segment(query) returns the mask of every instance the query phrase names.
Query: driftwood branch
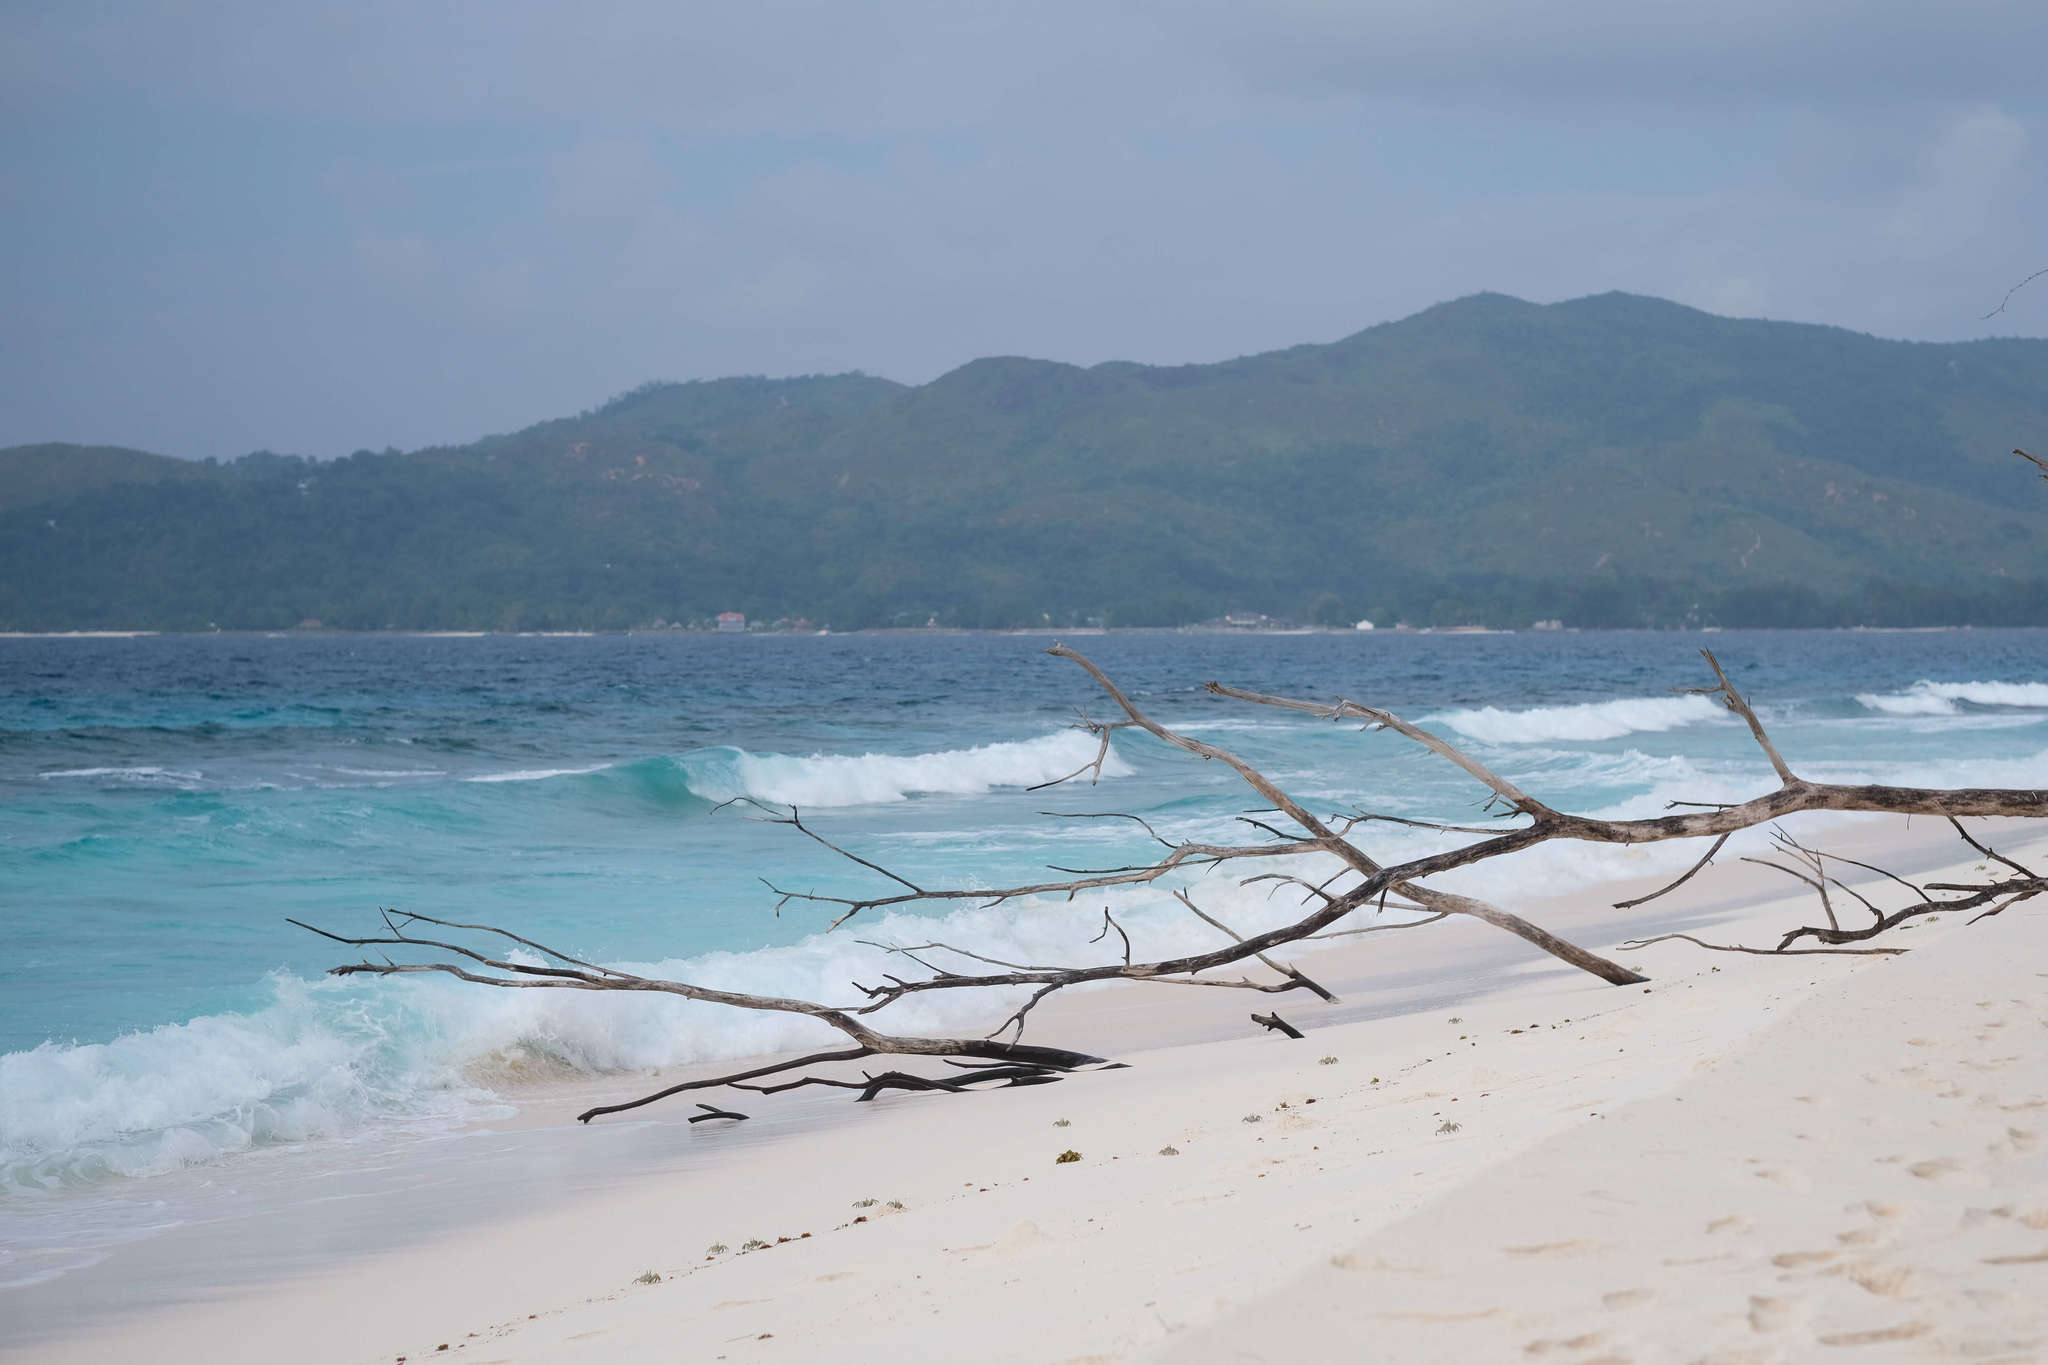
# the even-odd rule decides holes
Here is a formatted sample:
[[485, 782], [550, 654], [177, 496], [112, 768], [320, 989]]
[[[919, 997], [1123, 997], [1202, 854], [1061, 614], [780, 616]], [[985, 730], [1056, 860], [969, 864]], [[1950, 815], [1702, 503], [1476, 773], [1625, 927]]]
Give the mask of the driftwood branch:
[[[1480, 828], [1359, 812], [1323, 818], [1240, 755], [1175, 731], [1148, 715], [1093, 662], [1062, 643], [1047, 651], [1080, 667], [1122, 715], [1118, 720], [1080, 722], [1099, 741], [1094, 759], [1059, 781], [1101, 778], [1115, 734], [1131, 731], [1232, 770], [1264, 804], [1241, 819], [1266, 840], [1242, 845], [1176, 840], [1139, 815], [1122, 812], [1062, 813], [1055, 818], [1130, 821], [1162, 850], [1152, 861], [1092, 869], [1054, 868], [1053, 878], [991, 889], [926, 886], [812, 829], [797, 810], [741, 797], [752, 818], [787, 827], [890, 886], [872, 895], [835, 895], [770, 886], [777, 915], [795, 905], [819, 905], [834, 930], [865, 910], [960, 903], [1054, 905], [1109, 888], [1166, 894], [1228, 941], [1203, 951], [1158, 957], [1105, 905], [1100, 929], [1064, 962], [1022, 963], [939, 941], [907, 945], [860, 940], [905, 965], [853, 990], [846, 1004], [775, 997], [641, 975], [578, 958], [499, 927], [382, 911], [375, 931], [358, 937], [300, 924], [332, 942], [362, 950], [363, 959], [331, 968], [336, 975], [443, 974], [484, 987], [656, 993], [734, 1009], [807, 1016], [844, 1036], [846, 1046], [689, 1081], [578, 1115], [585, 1122], [685, 1093], [725, 1087], [769, 1095], [811, 1086], [855, 1091], [863, 1101], [888, 1091], [956, 1093], [981, 1085], [1042, 1085], [1076, 1071], [1116, 1065], [1090, 1053], [1023, 1043], [1027, 1022], [1040, 1002], [1070, 986], [1119, 980], [1280, 994], [1298, 989], [1330, 1002], [1334, 993], [1274, 953], [1291, 944], [1427, 927], [1455, 915], [1485, 922], [1612, 984], [1634, 984], [1648, 979], [1509, 910], [1432, 884], [1440, 875], [1558, 840], [1625, 846], [1704, 837], [1714, 842], [1688, 871], [1653, 894], [1621, 903], [1624, 910], [1670, 893], [1704, 871], [1736, 833], [1812, 810], [1939, 815], [2000, 871], [1980, 882], [1921, 886], [1873, 865], [1807, 848], [1779, 831], [1775, 859], [1760, 859], [1816, 891], [1825, 923], [1794, 927], [1772, 948], [1712, 944], [1683, 933], [1633, 940], [1628, 950], [1677, 939], [1713, 951], [1766, 955], [1897, 952], [1898, 948], [1857, 946], [1924, 916], [1968, 911], [1983, 919], [2048, 890], [2048, 881], [1991, 848], [1959, 824], [1964, 817], [2048, 816], [2048, 792], [2018, 789], [1934, 789], [1819, 783], [1798, 777], [1712, 652], [1701, 651], [1715, 685], [1700, 689], [1742, 720], [1776, 776], [1777, 787], [1737, 803], [1673, 803], [1672, 813], [1648, 819], [1606, 820], [1560, 812], [1445, 738], [1385, 710], [1346, 700], [1305, 702], [1211, 682], [1211, 694], [1335, 722], [1352, 721], [1398, 734], [1472, 778], [1506, 822]], [[940, 1037], [884, 1032], [871, 1021], [906, 997], [949, 991], [1001, 991], [1006, 1015], [982, 1037]], [[1244, 935], [1201, 907], [1183, 881], [1250, 863], [1237, 883], [1299, 890], [1301, 911], [1286, 924]], [[1389, 864], [1367, 851], [1361, 833], [1382, 821], [1465, 837], [1451, 847]], [[904, 1069], [844, 1076], [832, 1068], [882, 1056], [941, 1059], [963, 1074], [922, 1076]], [[1870, 923], [1845, 928], [1835, 905], [1838, 894], [1868, 911]], [[1901, 887], [1912, 899], [1888, 910], [1875, 897]], [[1358, 924], [1390, 906], [1410, 919]], [[1257, 982], [1241, 970], [1254, 961], [1279, 978]], [[1272, 1013], [1258, 1022], [1298, 1037], [1301, 1033]], [[1852, 886], [1853, 867], [1885, 883]], [[706, 1105], [703, 1118], [740, 1116]]]
[[692, 1124], [714, 1119], [722, 1119], [743, 1121], [748, 1119], [749, 1115], [733, 1111], [720, 1109], [712, 1105], [700, 1103], [696, 1107], [705, 1112], [689, 1116], [687, 1121]]
[[1628, 941], [1621, 946], [1625, 949], [1637, 949], [1668, 941], [1683, 941], [1711, 951], [1732, 952], [1764, 956], [1785, 956], [1843, 954], [1896, 954], [1906, 952], [1904, 948], [1888, 947], [1861, 949], [1773, 949], [1709, 943], [1687, 934], [1674, 932], [1645, 939]]
[[1661, 888], [1646, 895], [1614, 904], [1614, 909], [1631, 909], [1675, 891], [1707, 866], [1733, 835], [1732, 831], [1719, 836], [1699, 861], [1677, 879]]
[[[2011, 906], [2048, 892], [2048, 881], [1980, 841], [1958, 822], [1952, 822], [1960, 836], [1974, 851], [2018, 874], [1969, 883], [1928, 883], [1924, 888], [1875, 865], [1808, 848], [1781, 830], [1773, 838], [1781, 853], [1800, 864], [1797, 868], [1763, 858], [1742, 859], [1786, 873], [1815, 890], [1826, 925], [1801, 925], [1784, 932], [1775, 948], [1707, 943], [1680, 932], [1627, 942], [1622, 947], [1633, 950], [1659, 942], [1682, 940], [1706, 949], [1762, 955], [1829, 953], [1899, 953], [1903, 947], [1853, 948], [1844, 945], [1866, 942], [1920, 918], [1978, 909], [1968, 923], [1997, 915]], [[1830, 861], [1861, 868], [1911, 892], [1914, 899], [1889, 911], [1826, 869]], [[1829, 887], [1845, 892], [1870, 912], [1870, 924], [1844, 929], [1835, 913]], [[1825, 947], [1795, 948], [1791, 945], [1808, 939]]]

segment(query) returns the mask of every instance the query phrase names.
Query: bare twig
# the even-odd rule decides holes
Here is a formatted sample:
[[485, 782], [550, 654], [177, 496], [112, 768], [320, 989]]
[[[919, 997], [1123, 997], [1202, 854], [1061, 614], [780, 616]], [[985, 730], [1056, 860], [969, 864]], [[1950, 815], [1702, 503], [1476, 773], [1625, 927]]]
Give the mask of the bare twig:
[[1095, 735], [1100, 739], [1098, 751], [1092, 760], [1064, 776], [1027, 787], [1026, 791], [1036, 791], [1059, 785], [1092, 770], [1090, 785], [1099, 782], [1103, 766], [1110, 753], [1111, 737], [1115, 731], [1129, 727], [1134, 723], [1129, 721], [1098, 723], [1083, 715], [1074, 727]]
[[1090, 942], [1098, 942], [1107, 935], [1110, 930], [1114, 929], [1122, 941], [1124, 949], [1124, 962], [1127, 967], [1131, 964], [1132, 948], [1128, 934], [1115, 922], [1107, 906], [1103, 910], [1104, 927]]
[[1623, 950], [1633, 950], [1668, 941], [1679, 940], [1713, 951], [1732, 952], [1764, 956], [1825, 955], [1884, 955], [1904, 953], [1907, 949], [1887, 947], [1858, 949], [1842, 948], [1799, 949], [1770, 949], [1709, 943], [1684, 933], [1670, 933], [1645, 939], [1628, 941], [1619, 946]]
[[1732, 836], [1733, 831], [1720, 835], [1703, 856], [1687, 871], [1674, 881], [1646, 895], [1614, 904], [1614, 909], [1631, 909], [1668, 894], [1684, 884], [1707, 866]]
[[1754, 711], [1729, 680], [1712, 651], [1701, 649], [1701, 654], [1717, 678], [1718, 685], [1711, 689], [1682, 689], [1690, 695], [1720, 695], [1725, 706], [1744, 720], [1758, 745], [1764, 752], [1781, 781], [1789, 788], [1799, 782], [1770, 739]]
[[1981, 317], [1980, 320], [1987, 320], [2002, 313], [2012, 297], [2034, 280], [2048, 274], [2048, 266], [2027, 276], [2008, 290], [1997, 307]]

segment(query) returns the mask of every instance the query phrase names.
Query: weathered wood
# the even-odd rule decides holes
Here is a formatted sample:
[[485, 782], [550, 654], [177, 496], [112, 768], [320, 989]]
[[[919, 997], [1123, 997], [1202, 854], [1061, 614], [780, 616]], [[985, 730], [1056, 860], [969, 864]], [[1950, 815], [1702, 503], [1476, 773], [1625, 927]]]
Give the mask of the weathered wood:
[[1269, 1031], [1277, 1031], [1292, 1039], [1302, 1039], [1306, 1036], [1298, 1029], [1283, 1019], [1276, 1012], [1265, 1015], [1254, 1013], [1250, 1016], [1253, 1021]]
[[[1023, 1043], [1025, 1024], [1038, 1003], [1070, 985], [1111, 980], [1280, 993], [1302, 989], [1330, 1002], [1335, 994], [1272, 952], [1290, 943], [1426, 926], [1453, 914], [1479, 920], [1615, 985], [1636, 984], [1647, 978], [1499, 906], [1428, 884], [1436, 876], [1556, 840], [1625, 845], [1704, 837], [1715, 841], [1684, 875], [1624, 909], [1669, 893], [1703, 871], [1734, 833], [1805, 811], [1852, 811], [1943, 816], [1971, 847], [2008, 870], [1979, 883], [1918, 886], [1872, 865], [1806, 848], [1779, 831], [1780, 861], [1756, 859], [1815, 888], [1826, 923], [1788, 930], [1774, 949], [1713, 944], [1682, 934], [1632, 941], [1626, 950], [1677, 939], [1713, 950], [1764, 955], [1903, 951], [1855, 946], [1923, 916], [1970, 910], [1985, 918], [2048, 891], [2048, 881], [1969, 834], [1960, 817], [2048, 817], [2048, 791], [2017, 789], [1927, 789], [1814, 782], [1798, 777], [1712, 653], [1701, 651], [1716, 685], [1703, 689], [1744, 721], [1779, 785], [1744, 802], [1699, 806], [1649, 819], [1604, 820], [1558, 811], [1475, 760], [1449, 741], [1384, 710], [1342, 700], [1313, 703], [1209, 683], [1213, 694], [1335, 721], [1354, 719], [1401, 734], [1475, 779], [1512, 824], [1487, 829], [1396, 819], [1474, 838], [1462, 845], [1394, 864], [1379, 863], [1357, 840], [1374, 815], [1320, 817], [1239, 755], [1179, 733], [1149, 717], [1088, 658], [1060, 643], [1048, 651], [1085, 671], [1123, 714], [1119, 720], [1081, 723], [1099, 741], [1096, 758], [1068, 777], [1101, 773], [1112, 733], [1129, 728], [1234, 771], [1268, 807], [1240, 818], [1264, 841], [1239, 844], [1174, 842], [1139, 816], [1113, 811], [1062, 817], [1133, 820], [1166, 851], [1152, 862], [1109, 868], [1054, 868], [1066, 878], [988, 889], [923, 886], [811, 830], [798, 811], [742, 797], [756, 818], [784, 825], [898, 888], [878, 897], [843, 897], [775, 888], [777, 914], [794, 903], [831, 907], [833, 929], [866, 910], [955, 900], [985, 905], [1159, 883], [1175, 875], [1323, 854], [1342, 866], [1317, 882], [1289, 870], [1256, 872], [1239, 881], [1299, 893], [1304, 911], [1287, 924], [1246, 936], [1201, 907], [1184, 887], [1165, 887], [1187, 911], [1230, 941], [1207, 951], [1149, 960], [1106, 906], [1095, 945], [1117, 936], [1116, 961], [1017, 963], [937, 940], [913, 945], [871, 943], [924, 973], [853, 984], [859, 1003], [844, 1005], [719, 989], [593, 964], [499, 927], [384, 909], [380, 932], [353, 937], [290, 921], [330, 940], [377, 954], [330, 969], [335, 975], [437, 973], [493, 988], [651, 992], [732, 1008], [810, 1016], [845, 1036], [850, 1046], [672, 1085], [641, 1098], [585, 1110], [580, 1121], [631, 1110], [689, 1091], [728, 1087], [770, 1095], [813, 1085], [855, 1091], [864, 1102], [890, 1090], [959, 1093], [983, 1084], [1037, 1085], [1077, 1070], [1116, 1066], [1090, 1053]], [[908, 997], [933, 992], [1031, 987], [1029, 996], [984, 1038], [883, 1033], [868, 1020]], [[967, 1074], [932, 1077], [894, 1069], [854, 1079], [810, 1073], [814, 1068], [876, 1056], [940, 1058]], [[1911, 903], [1887, 911], [1837, 875], [1844, 864], [1877, 873], [1914, 894]], [[1423, 917], [1398, 923], [1336, 928], [1355, 914], [1388, 909], [1390, 895]], [[1843, 927], [1832, 892], [1857, 901], [1872, 917], [1867, 927]], [[1303, 1033], [1273, 1014], [1251, 1016], [1262, 1026], [1299, 1038]], [[522, 962], [491, 950], [497, 939], [539, 956]], [[1272, 972], [1273, 981], [1220, 972], [1253, 963]], [[704, 1104], [691, 1121], [744, 1116]]]
[[714, 1119], [722, 1119], [743, 1121], [749, 1119], [748, 1115], [734, 1111], [720, 1109], [708, 1104], [699, 1103], [697, 1107], [706, 1112], [689, 1116], [687, 1121], [692, 1124]]

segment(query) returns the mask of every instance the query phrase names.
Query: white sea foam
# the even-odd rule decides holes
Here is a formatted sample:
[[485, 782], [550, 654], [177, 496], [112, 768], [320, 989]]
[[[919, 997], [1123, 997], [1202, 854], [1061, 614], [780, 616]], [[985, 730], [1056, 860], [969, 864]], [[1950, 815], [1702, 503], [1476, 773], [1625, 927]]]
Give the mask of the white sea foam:
[[1715, 703], [1702, 696], [1627, 698], [1603, 702], [1512, 710], [1493, 707], [1455, 710], [1427, 716], [1424, 720], [1444, 724], [1468, 738], [1491, 743], [1518, 743], [1592, 741], [1620, 738], [1631, 734], [1662, 732], [1690, 725], [1713, 722], [1725, 714]]
[[466, 783], [496, 783], [540, 781], [558, 777], [586, 775], [606, 770], [610, 764], [601, 764], [591, 766], [570, 768], [514, 770], [505, 772], [475, 775], [463, 778]]
[[[347, 1136], [372, 1126], [438, 1129], [494, 1112], [492, 1087], [515, 1087], [526, 1077], [635, 1072], [696, 1061], [808, 1047], [838, 1035], [806, 1016], [738, 1011], [671, 998], [562, 991], [491, 992], [426, 980], [355, 982], [279, 975], [271, 978], [272, 1002], [254, 1012], [209, 1016], [89, 1045], [48, 1045], [0, 1057], [0, 1192], [161, 1174], [260, 1147]], [[841, 932], [784, 947], [621, 965], [629, 970], [749, 992], [855, 1003], [852, 979], [872, 980], [901, 962]], [[938, 921], [906, 915], [879, 916], [859, 938], [922, 943], [936, 932], [1016, 961], [1109, 961], [1110, 950], [1098, 941], [1100, 907], [1051, 902], [959, 911]], [[1216, 946], [1220, 937], [1160, 893], [1123, 893], [1108, 898], [1142, 952]], [[890, 1010], [890, 1026], [907, 1031], [964, 1028], [983, 1033], [1018, 1001], [967, 993], [915, 997]], [[1286, 903], [1234, 888], [1209, 902], [1246, 933], [1297, 914]]]
[[1923, 680], [1904, 692], [1887, 694], [1869, 693], [1858, 694], [1855, 700], [1868, 709], [1889, 715], [1908, 716], [1950, 715], [1959, 713], [1959, 703], [1979, 707], [2048, 709], [2048, 683], [1983, 681], [1946, 683]]
[[[451, 1123], [487, 1116], [528, 1077], [642, 1072], [692, 1062], [813, 1047], [838, 1036], [806, 1016], [738, 1011], [671, 998], [563, 991], [483, 991], [439, 980], [311, 981], [280, 973], [266, 1007], [128, 1034], [102, 1045], [46, 1045], [0, 1058], [0, 1191], [152, 1175], [262, 1147], [380, 1132], [444, 1131]], [[849, 980], [873, 980], [899, 963], [860, 941], [960, 943], [1008, 961], [1067, 964], [1108, 960], [1122, 951], [1096, 941], [1106, 903], [1146, 958], [1217, 946], [1218, 932], [1188, 916], [1161, 888], [1116, 888], [1083, 905], [1049, 898], [958, 910], [941, 917], [880, 915], [859, 934], [820, 934], [789, 946], [618, 965], [636, 972], [761, 994], [852, 1002]], [[1435, 883], [1510, 905], [1623, 876], [1673, 876], [1700, 855], [1697, 841], [1627, 848], [1559, 842], [1446, 875]], [[1601, 776], [1650, 778], [1646, 788], [1594, 814], [1616, 818], [1661, 814], [1670, 798], [1731, 802], [1756, 793], [1755, 773], [1632, 751], [1597, 756]], [[2048, 785], [2048, 750], [2007, 759], [1808, 765], [1810, 776], [1833, 780]], [[906, 998], [887, 1012], [893, 1030], [983, 1032], [1022, 999], [1000, 993], [936, 992]], [[1204, 882], [1201, 904], [1241, 933], [1256, 933], [1297, 917], [1301, 907], [1266, 888]], [[1365, 836], [1374, 855], [1392, 863], [1458, 840], [1458, 836], [1385, 828]], [[1761, 845], [1767, 830], [1739, 837], [1727, 856]]]
[[111, 778], [140, 783], [169, 783], [174, 784], [199, 780], [199, 772], [151, 766], [110, 766], [46, 771], [39, 774], [41, 779], [80, 778]]
[[[700, 750], [684, 759], [692, 791], [713, 801], [745, 796], [803, 807], [836, 807], [895, 802], [920, 794], [978, 795], [999, 788], [1029, 787], [1062, 778], [1095, 759], [1100, 742], [1080, 731], [1063, 731], [1030, 740], [994, 743], [973, 748], [906, 755], [875, 754], [799, 756], [728, 749]], [[1112, 749], [1103, 766], [1104, 777], [1126, 776], [1132, 771]]]

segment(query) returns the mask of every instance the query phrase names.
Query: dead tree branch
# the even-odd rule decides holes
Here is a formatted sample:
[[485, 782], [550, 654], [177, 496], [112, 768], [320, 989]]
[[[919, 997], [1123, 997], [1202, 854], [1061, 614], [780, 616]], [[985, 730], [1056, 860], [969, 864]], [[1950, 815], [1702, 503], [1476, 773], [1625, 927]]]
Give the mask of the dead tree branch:
[[[587, 961], [498, 927], [385, 910], [376, 932], [356, 937], [299, 925], [366, 956], [330, 970], [338, 975], [442, 974], [486, 987], [653, 993], [736, 1009], [806, 1016], [843, 1035], [849, 1046], [672, 1085], [636, 1100], [586, 1110], [583, 1122], [691, 1091], [728, 1087], [768, 1094], [810, 1086], [855, 1090], [864, 1101], [888, 1090], [957, 1092], [980, 1084], [1044, 1084], [1074, 1071], [1115, 1065], [1090, 1053], [1023, 1043], [1026, 1022], [1040, 1003], [1065, 988], [1094, 982], [1131, 981], [1272, 993], [1305, 990], [1329, 1002], [1334, 993], [1273, 953], [1288, 944], [1422, 927], [1456, 915], [1488, 923], [1612, 984], [1648, 979], [1499, 906], [1431, 884], [1430, 879], [1555, 840], [1624, 846], [1696, 838], [1714, 842], [1683, 876], [1623, 909], [1670, 893], [1705, 869], [1735, 833], [1811, 810], [1940, 815], [2001, 872], [1979, 883], [1918, 885], [1871, 865], [1806, 848], [1780, 831], [1771, 865], [1815, 889], [1826, 924], [1796, 927], [1772, 949], [1713, 944], [1682, 934], [1635, 940], [1628, 949], [1678, 939], [1712, 950], [1767, 955], [1900, 950], [1855, 946], [1923, 916], [1964, 911], [1987, 917], [2048, 890], [2048, 881], [1982, 843], [1958, 823], [1964, 817], [2048, 816], [2048, 791], [2014, 789], [1930, 789], [1814, 782], [1798, 777], [1711, 651], [1701, 651], [1716, 685], [1701, 689], [1743, 720], [1777, 780], [1777, 787], [1742, 802], [1700, 805], [1650, 819], [1607, 820], [1559, 812], [1450, 741], [1383, 709], [1352, 703], [1296, 700], [1210, 683], [1216, 696], [1397, 733], [1468, 775], [1509, 823], [1479, 828], [1361, 813], [1324, 819], [1238, 754], [1177, 732], [1148, 715], [1088, 658], [1060, 643], [1047, 652], [1082, 668], [1122, 714], [1122, 719], [1080, 724], [1099, 741], [1095, 758], [1060, 781], [1101, 777], [1114, 733], [1131, 730], [1232, 770], [1265, 804], [1243, 820], [1269, 841], [1242, 845], [1173, 840], [1138, 815], [1113, 811], [1058, 818], [1131, 821], [1165, 851], [1152, 861], [1098, 869], [1053, 869], [1066, 877], [990, 889], [928, 887], [817, 833], [796, 810], [741, 797], [756, 819], [782, 824], [892, 886], [884, 893], [842, 896], [770, 886], [777, 914], [795, 903], [831, 908], [830, 929], [867, 910], [963, 902], [987, 907], [1042, 898], [1049, 903], [1115, 887], [1162, 890], [1229, 941], [1204, 951], [1152, 957], [1107, 905], [1096, 936], [1076, 949], [1080, 961], [1025, 964], [937, 941], [907, 946], [861, 940], [912, 965], [863, 986], [847, 1005], [769, 996], [635, 974]], [[882, 1033], [869, 1020], [907, 997], [941, 991], [1025, 991], [994, 1030], [978, 1038]], [[1174, 878], [1218, 872], [1244, 862], [1263, 863], [1237, 882], [1300, 888], [1302, 913], [1278, 927], [1243, 935], [1203, 908]], [[1390, 864], [1377, 859], [1357, 841], [1361, 829], [1381, 820], [1469, 838], [1450, 847]], [[895, 1070], [851, 1078], [814, 1071], [877, 1056], [937, 1058], [968, 1073], [934, 1078]], [[1889, 911], [1844, 879], [1854, 866], [1912, 892], [1912, 902]], [[1385, 911], [1392, 896], [1419, 918], [1354, 927], [1344, 923], [1360, 911]], [[1844, 929], [1832, 898], [1838, 891], [1870, 912], [1870, 925]], [[1267, 983], [1223, 971], [1253, 960], [1281, 978]], [[1087, 960], [1113, 929], [1122, 949], [1112, 961]], [[1340, 865], [1336, 873], [1303, 875], [1300, 860], [1328, 858]]]
[[[1833, 952], [1896, 953], [1903, 948], [1851, 948], [1844, 945], [1868, 941], [1919, 918], [1970, 910], [1982, 911], [1968, 922], [1997, 915], [2007, 908], [2048, 891], [2048, 881], [1975, 838], [1958, 822], [1953, 822], [1961, 838], [1987, 860], [2000, 863], [2018, 875], [1971, 883], [1930, 883], [1924, 888], [1875, 865], [1808, 848], [1780, 829], [1773, 838], [1782, 853], [1799, 864], [1798, 868], [1763, 858], [1743, 859], [1787, 874], [1816, 890], [1827, 925], [1802, 925], [1785, 932], [1774, 948], [1709, 944], [1685, 934], [1669, 934], [1625, 943], [1624, 950], [1677, 939], [1708, 949], [1766, 955]], [[1825, 870], [1830, 861], [1863, 868], [1914, 893], [1913, 901], [1891, 910], [1884, 910], [1863, 893]], [[1858, 928], [1842, 928], [1828, 892], [1831, 886], [1847, 894], [1871, 913], [1872, 923]], [[1791, 945], [1809, 939], [1823, 947], [1795, 949]]]

